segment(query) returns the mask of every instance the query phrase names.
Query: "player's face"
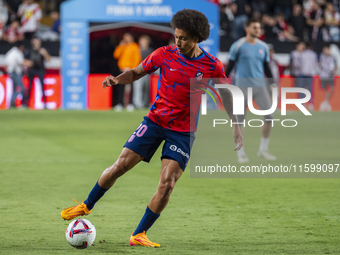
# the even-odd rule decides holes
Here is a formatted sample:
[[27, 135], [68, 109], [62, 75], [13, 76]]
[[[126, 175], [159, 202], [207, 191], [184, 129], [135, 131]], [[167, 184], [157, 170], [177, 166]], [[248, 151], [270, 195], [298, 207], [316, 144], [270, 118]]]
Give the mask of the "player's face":
[[257, 38], [261, 35], [261, 24], [258, 22], [255, 22], [251, 23], [247, 28], [246, 26], [246, 31], [248, 35], [249, 33], [252, 37]]
[[324, 47], [323, 49], [323, 53], [326, 55], [330, 55], [330, 48], [328, 47]]
[[37, 50], [41, 47], [41, 43], [40, 39], [35, 38], [34, 37], [31, 41], [32, 48], [35, 50]]
[[190, 56], [192, 52], [197, 44], [198, 40], [193, 38], [186, 32], [180, 29], [176, 28], [175, 31], [175, 44], [177, 47], [180, 54]]
[[299, 43], [297, 46], [297, 51], [301, 52], [305, 50], [305, 44], [303, 43]]

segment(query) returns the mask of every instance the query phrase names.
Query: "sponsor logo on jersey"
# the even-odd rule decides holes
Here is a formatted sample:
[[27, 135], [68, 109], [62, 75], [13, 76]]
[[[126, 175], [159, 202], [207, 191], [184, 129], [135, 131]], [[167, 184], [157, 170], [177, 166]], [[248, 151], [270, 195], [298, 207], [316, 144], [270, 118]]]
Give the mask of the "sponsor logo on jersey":
[[198, 81], [202, 80], [203, 76], [203, 73], [199, 71], [196, 73], [196, 78]]

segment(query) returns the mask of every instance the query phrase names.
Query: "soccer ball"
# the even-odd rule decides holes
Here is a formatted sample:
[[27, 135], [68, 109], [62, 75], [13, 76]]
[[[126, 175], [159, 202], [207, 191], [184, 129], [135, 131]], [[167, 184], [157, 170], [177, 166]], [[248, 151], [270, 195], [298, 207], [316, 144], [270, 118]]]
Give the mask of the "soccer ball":
[[79, 219], [72, 221], [68, 226], [66, 230], [66, 238], [69, 244], [74, 247], [78, 249], [84, 249], [92, 245], [95, 240], [96, 236], [96, 230], [94, 226], [89, 220], [83, 219]]

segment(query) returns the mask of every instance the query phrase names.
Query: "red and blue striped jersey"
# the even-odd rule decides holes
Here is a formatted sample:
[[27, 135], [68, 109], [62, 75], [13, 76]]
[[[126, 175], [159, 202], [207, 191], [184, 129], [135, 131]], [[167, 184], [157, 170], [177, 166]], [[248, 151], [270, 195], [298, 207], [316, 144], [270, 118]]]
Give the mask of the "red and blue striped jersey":
[[[179, 53], [176, 46], [166, 46], [157, 49], [146, 58], [142, 63], [143, 68], [147, 73], [151, 73], [155, 71], [159, 68], [160, 72], [158, 83], [156, 99], [151, 107], [147, 117], [157, 124], [165, 128], [176, 131], [185, 132], [196, 131], [196, 125], [190, 126], [190, 116], [198, 116], [201, 100], [201, 95], [203, 91], [199, 90], [194, 93], [190, 87], [190, 78], [201, 80], [207, 78], [225, 78], [225, 74], [223, 65], [220, 60], [203, 50], [203, 54], [195, 58], [188, 58]], [[196, 102], [190, 105], [190, 96], [196, 99], [191, 98], [191, 102]]]

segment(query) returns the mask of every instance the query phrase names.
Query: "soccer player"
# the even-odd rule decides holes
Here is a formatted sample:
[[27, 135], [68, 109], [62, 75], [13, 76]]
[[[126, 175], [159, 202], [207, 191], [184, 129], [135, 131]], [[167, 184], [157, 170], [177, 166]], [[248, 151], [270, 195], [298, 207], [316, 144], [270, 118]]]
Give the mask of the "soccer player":
[[[329, 100], [332, 95], [334, 91], [334, 78], [337, 74], [338, 67], [336, 59], [333, 55], [331, 55], [330, 49], [329, 45], [325, 45], [321, 54], [320, 53], [319, 62], [319, 75], [320, 77], [322, 90], [323, 88], [325, 92], [325, 101], [322, 102], [320, 106], [320, 111], [331, 111], [331, 105], [329, 104]], [[329, 93], [327, 90], [328, 86], [329, 88]]]
[[[266, 87], [266, 82], [264, 78], [264, 73], [270, 80], [271, 87], [276, 85], [273, 81], [273, 76], [269, 66], [270, 58], [268, 45], [257, 38], [261, 35], [261, 23], [255, 19], [249, 19], [245, 26], [246, 36], [234, 42], [230, 49], [230, 57], [226, 72], [226, 76], [229, 76], [237, 62], [236, 71], [236, 84], [242, 91], [245, 97], [245, 107], [247, 102], [247, 87], [253, 87], [253, 98], [254, 100], [261, 110], [267, 110], [271, 108], [271, 102], [269, 93]], [[262, 127], [262, 134], [258, 156], [263, 157], [268, 160], [276, 160], [275, 156], [269, 153], [268, 149], [270, 132], [271, 130], [271, 122], [265, 119], [273, 119], [273, 115], [268, 115], [264, 117], [264, 124]], [[243, 163], [250, 162], [245, 152], [244, 147], [242, 147], [237, 153], [239, 162]], [[245, 115], [238, 115], [238, 122], [241, 123], [245, 121]]]
[[[89, 214], [97, 201], [103, 196], [106, 191], [112, 187], [118, 178], [128, 171], [141, 161], [149, 162], [162, 141], [165, 141], [162, 152], [160, 180], [158, 188], [148, 205], [142, 219], [130, 238], [129, 244], [133, 246], [138, 245], [153, 247], [161, 247], [156, 243], [150, 241], [145, 234], [157, 219], [169, 201], [170, 195], [177, 181], [183, 173], [188, 162], [194, 137], [191, 131], [195, 131], [196, 127], [192, 129], [190, 125], [190, 116], [197, 116], [199, 106], [190, 108], [190, 78], [196, 78], [198, 74], [206, 78], [221, 78], [225, 77], [222, 63], [198, 46], [199, 42], [207, 39], [210, 33], [208, 20], [202, 13], [195, 10], [185, 9], [176, 13], [172, 18], [171, 25], [175, 30], [175, 37], [176, 45], [162, 47], [154, 51], [136, 68], [126, 71], [116, 77], [109, 75], [103, 82], [103, 88], [119, 84], [128, 84], [160, 68], [161, 72], [156, 99], [149, 112], [142, 122], [126, 142], [118, 160], [104, 171], [84, 202], [76, 206], [64, 209], [61, 213], [62, 218], [70, 220], [78, 216]], [[220, 90], [224, 106], [229, 116], [236, 122], [236, 117], [232, 115], [232, 100], [231, 93], [227, 90]], [[236, 150], [240, 149], [243, 144], [243, 137], [239, 127], [234, 124], [233, 133]], [[201, 93], [193, 93], [196, 97], [201, 98]], [[179, 153], [175, 148], [180, 148], [182, 153]]]
[[[318, 69], [317, 71], [318, 65], [318, 57], [317, 53], [313, 50], [313, 47], [311, 43], [307, 42], [306, 44], [306, 48], [301, 54], [301, 73], [299, 78], [298, 85], [300, 88], [304, 88], [309, 90], [311, 94], [311, 98], [309, 102], [309, 110], [313, 111], [314, 110], [313, 101], [313, 80], [314, 82], [313, 76], [317, 75]], [[303, 98], [304, 97], [303, 93], [299, 93], [299, 98]]]

